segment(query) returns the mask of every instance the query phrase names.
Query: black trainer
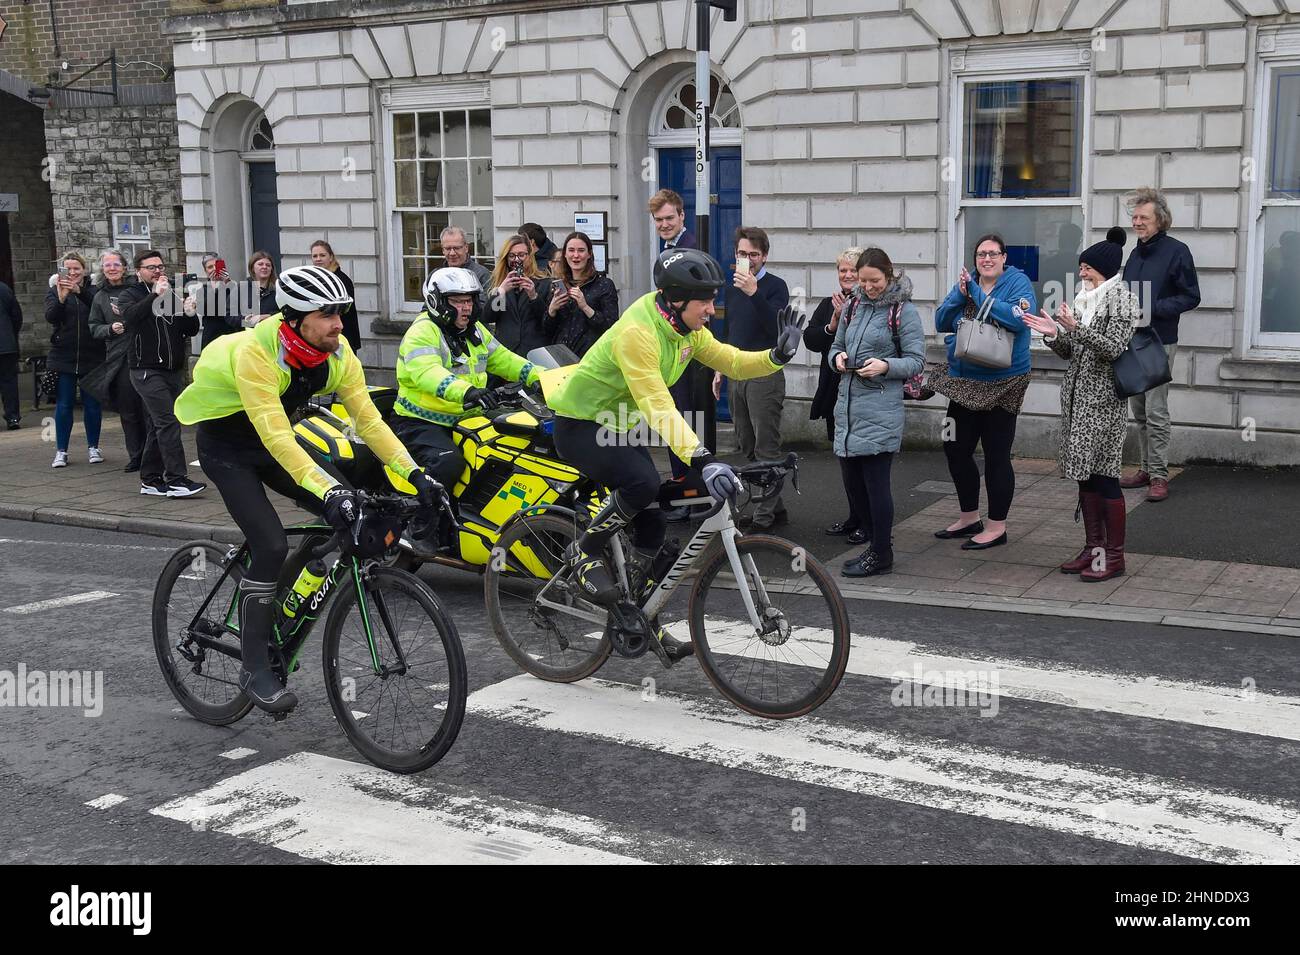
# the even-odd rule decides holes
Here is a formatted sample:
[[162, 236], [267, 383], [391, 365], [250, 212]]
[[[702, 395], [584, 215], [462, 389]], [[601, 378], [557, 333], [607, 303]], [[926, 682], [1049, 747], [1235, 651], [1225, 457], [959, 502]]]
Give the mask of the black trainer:
[[168, 487], [166, 483], [160, 479], [152, 481], [142, 481], [140, 491], [141, 495], [168, 497]]
[[189, 480], [188, 478], [184, 477], [167, 481], [167, 497], [185, 497], [192, 496], [206, 490], [206, 484]]
[[11, 431], [20, 429], [21, 425], [19, 419], [15, 418], [6, 419], [7, 430]]

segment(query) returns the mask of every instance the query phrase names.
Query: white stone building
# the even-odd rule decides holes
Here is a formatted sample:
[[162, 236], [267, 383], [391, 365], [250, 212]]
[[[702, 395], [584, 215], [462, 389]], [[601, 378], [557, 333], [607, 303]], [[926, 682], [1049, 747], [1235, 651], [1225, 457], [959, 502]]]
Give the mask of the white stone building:
[[[1300, 1], [1281, 0], [741, 0], [738, 23], [713, 18], [713, 56], [723, 115], [714, 127], [720, 223], [763, 225], [772, 237], [771, 269], [815, 303], [834, 286], [834, 257], [848, 245], [879, 244], [908, 272], [928, 323], [979, 232], [998, 230], [1042, 286], [1072, 272], [1078, 250], [1127, 220], [1123, 196], [1142, 184], [1165, 189], [1176, 217], [1173, 232], [1193, 249], [1203, 304], [1182, 319], [1172, 395], [1174, 460], [1212, 459], [1272, 464], [1300, 462], [1300, 209]], [[520, 222], [539, 221], [559, 240], [579, 209], [608, 212], [610, 270], [626, 301], [647, 290], [654, 239], [644, 199], [675, 176], [682, 150], [692, 143], [694, 4], [685, 0], [374, 0], [294, 1], [171, 20], [187, 249], [217, 248], [234, 261], [253, 243], [248, 165], [273, 161], [284, 264], [304, 261], [311, 240], [326, 236], [355, 280], [373, 367], [391, 365], [402, 320], [419, 309], [412, 289], [437, 259], [437, 231], [445, 221], [465, 224], [484, 261]], [[1060, 362], [1040, 348], [1016, 450], [1052, 454]], [[910, 411], [912, 436], [938, 440], [941, 408]], [[810, 395], [816, 369], [808, 363], [789, 369], [791, 395]], [[252, 149], [263, 116], [274, 138], [273, 149]], [[791, 432], [807, 407], [790, 401]]]

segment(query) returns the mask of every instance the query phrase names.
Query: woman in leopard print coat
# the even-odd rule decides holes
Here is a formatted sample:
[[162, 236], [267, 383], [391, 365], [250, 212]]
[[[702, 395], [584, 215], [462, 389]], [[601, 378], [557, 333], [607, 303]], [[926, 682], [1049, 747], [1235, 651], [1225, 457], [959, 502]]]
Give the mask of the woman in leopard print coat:
[[1078, 482], [1086, 536], [1085, 548], [1075, 559], [1060, 566], [1063, 573], [1078, 574], [1085, 581], [1105, 580], [1124, 573], [1125, 504], [1119, 484], [1122, 449], [1127, 427], [1127, 403], [1116, 395], [1112, 363], [1125, 351], [1141, 313], [1138, 297], [1123, 284], [1119, 269], [1125, 235], [1122, 229], [1112, 228], [1105, 241], [1086, 249], [1080, 256], [1079, 278], [1082, 286], [1072, 309], [1063, 303], [1054, 320], [1045, 313], [1025, 319], [1030, 327], [1043, 333], [1045, 344], [1069, 363], [1061, 384], [1060, 465], [1065, 477]]

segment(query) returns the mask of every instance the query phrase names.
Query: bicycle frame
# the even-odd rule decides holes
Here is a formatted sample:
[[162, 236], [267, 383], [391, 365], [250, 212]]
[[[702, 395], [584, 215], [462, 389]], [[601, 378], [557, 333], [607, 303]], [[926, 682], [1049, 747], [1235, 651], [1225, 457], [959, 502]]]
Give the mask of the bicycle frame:
[[[371, 610], [362, 578], [362, 564], [354, 557], [345, 559], [340, 555], [331, 564], [320, 587], [310, 600], [300, 605], [296, 618], [277, 619], [273, 629], [275, 643], [284, 661], [286, 674], [294, 672], [306, 643], [326, 604], [347, 573], [351, 573], [358, 595], [358, 604], [375, 674], [380, 675], [382, 670], [371, 619]], [[208, 649], [238, 658], [237, 650], [197, 632], [195, 628], [223, 583], [249, 550], [245, 542], [234, 552], [222, 574], [186, 628], [196, 642]], [[327, 525], [297, 525], [285, 528], [286, 535], [293, 537], [332, 536], [335, 531]], [[387, 608], [379, 605], [378, 611], [386, 626], [400, 663], [405, 666], [405, 657], [387, 614]], [[231, 624], [231, 617], [237, 614], [238, 588], [224, 617], [224, 629], [237, 635], [239, 629]], [[284, 595], [277, 593], [277, 600]]]

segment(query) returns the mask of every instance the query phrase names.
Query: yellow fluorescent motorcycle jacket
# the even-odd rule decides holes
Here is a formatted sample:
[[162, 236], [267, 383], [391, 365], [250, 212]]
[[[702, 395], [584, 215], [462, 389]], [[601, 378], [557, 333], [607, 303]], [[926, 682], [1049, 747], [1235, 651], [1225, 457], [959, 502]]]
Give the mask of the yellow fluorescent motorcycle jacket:
[[397, 414], [421, 419], [448, 427], [452, 426], [468, 414], [479, 413], [478, 409], [464, 409], [464, 394], [472, 387], [486, 388], [489, 374], [527, 384], [536, 380], [538, 372], [534, 365], [499, 343], [481, 322], [474, 322], [479, 344], [466, 337], [461, 340], [465, 353], [454, 356], [442, 328], [430, 318], [426, 309], [413, 323], [404, 336], [399, 348], [397, 364], [398, 396], [394, 409]]
[[[193, 381], [175, 401], [175, 414], [182, 423], [191, 425], [245, 411], [268, 451], [299, 485], [321, 498], [339, 482], [316, 463], [299, 444], [280, 400], [292, 377], [279, 341], [280, 314], [276, 314], [249, 330], [221, 337], [204, 349], [194, 369]], [[369, 396], [361, 363], [345, 339], [340, 338], [339, 349], [328, 358], [328, 379], [318, 394], [336, 393], [348, 412], [358, 436], [392, 471], [406, 479], [418, 466], [384, 421]]]

